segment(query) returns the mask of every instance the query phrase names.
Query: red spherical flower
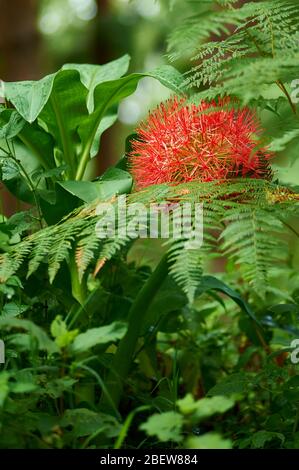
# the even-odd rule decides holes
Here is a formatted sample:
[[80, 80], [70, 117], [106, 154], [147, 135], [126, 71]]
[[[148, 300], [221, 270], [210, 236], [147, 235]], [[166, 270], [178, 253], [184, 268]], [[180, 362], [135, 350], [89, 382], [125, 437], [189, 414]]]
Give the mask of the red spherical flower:
[[255, 113], [248, 108], [239, 108], [233, 107], [228, 98], [222, 100], [209, 102], [202, 101], [199, 105], [187, 104], [185, 98], [180, 100], [175, 97], [162, 104], [155, 110], [149, 114], [148, 119], [140, 124], [137, 130], [138, 139], [132, 141], [132, 149], [129, 155], [131, 172], [135, 180], [135, 188], [140, 189], [153, 184], [190, 182], [197, 180], [203, 182], [230, 179], [234, 177], [247, 177], [271, 179], [271, 172], [269, 164], [270, 152], [260, 146], [259, 135], [261, 130]]

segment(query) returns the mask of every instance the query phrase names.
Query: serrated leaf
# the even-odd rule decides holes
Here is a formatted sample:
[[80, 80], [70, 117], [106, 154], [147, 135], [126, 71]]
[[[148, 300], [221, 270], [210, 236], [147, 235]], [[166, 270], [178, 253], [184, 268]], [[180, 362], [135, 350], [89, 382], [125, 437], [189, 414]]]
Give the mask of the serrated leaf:
[[166, 442], [170, 441], [179, 442], [182, 440], [182, 436], [183, 418], [180, 414], [173, 411], [170, 411], [159, 414], [155, 414], [149, 417], [145, 423], [141, 424], [140, 429], [146, 432], [149, 436], [153, 436], [157, 437], [162, 442]]
[[219, 433], [210, 432], [198, 437], [192, 437], [187, 440], [186, 445], [186, 449], [232, 449], [232, 443], [230, 439], [225, 439]]
[[194, 418], [201, 420], [209, 417], [215, 414], [220, 414], [224, 413], [234, 406], [234, 400], [231, 399], [224, 396], [220, 396], [206, 397], [196, 401], [193, 398], [191, 394], [187, 394], [183, 399], [177, 401], [177, 404], [180, 410], [183, 414], [188, 414], [192, 413]]
[[127, 329], [127, 325], [122, 322], [117, 321], [102, 327], [89, 329], [85, 332], [78, 335], [75, 339], [72, 345], [72, 351], [75, 353], [79, 353], [90, 350], [93, 347], [100, 344], [105, 344], [121, 339], [125, 334]]

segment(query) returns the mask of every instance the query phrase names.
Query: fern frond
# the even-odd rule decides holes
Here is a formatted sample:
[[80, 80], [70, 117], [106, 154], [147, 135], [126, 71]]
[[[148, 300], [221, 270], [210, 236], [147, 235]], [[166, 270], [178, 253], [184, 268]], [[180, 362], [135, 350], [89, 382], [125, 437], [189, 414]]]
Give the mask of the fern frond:
[[232, 259], [242, 272], [244, 280], [249, 283], [260, 296], [264, 297], [267, 287], [268, 277], [272, 268], [285, 259], [287, 252], [287, 243], [282, 239], [283, 228], [283, 224], [267, 210], [250, 205], [242, 207], [241, 211], [236, 212], [235, 208], [228, 211], [223, 220], [227, 225], [220, 237], [221, 247], [225, 256]]
[[[171, 43], [174, 49], [179, 42], [184, 46], [184, 35], [186, 39], [186, 44], [192, 44], [192, 36], [194, 43], [192, 60], [196, 63], [187, 75], [185, 86], [201, 88], [200, 99], [209, 99], [229, 94], [237, 97], [244, 103], [248, 103], [264, 94], [266, 87], [273, 84], [277, 84], [287, 98], [283, 83], [288, 82], [299, 76], [299, 61], [298, 32], [299, 16], [298, 3], [294, 0], [264, 0], [266, 1], [247, 2], [240, 7], [232, 5], [222, 11], [218, 11], [212, 16], [215, 9], [215, 2], [205, 3], [206, 12], [199, 7], [192, 19], [188, 19], [182, 27], [171, 35], [177, 40]], [[203, 28], [206, 33], [202, 37], [198, 35], [198, 30], [203, 22], [208, 24]], [[217, 26], [214, 32], [211, 26], [215, 20]], [[209, 90], [201, 90], [208, 85]]]
[[[230, 181], [205, 183], [193, 182], [176, 185], [156, 185], [127, 196], [126, 204], [141, 202], [147, 207], [152, 203], [164, 203], [168, 204], [179, 203], [203, 203], [204, 242], [202, 248], [185, 250], [186, 237], [176, 240], [170, 236], [170, 249], [171, 272], [191, 300], [202, 273], [202, 258], [210, 253], [214, 254], [223, 252], [242, 268], [246, 282], [253, 282], [255, 286], [265, 286], [267, 271], [279, 262], [281, 251], [285, 257], [288, 252], [284, 249], [281, 235], [286, 227], [281, 219], [298, 213], [299, 195], [287, 187], [282, 187], [264, 180], [244, 179]], [[96, 210], [98, 201], [75, 210], [57, 225], [48, 227], [26, 238], [9, 252], [0, 256], [0, 273], [2, 282], [16, 272], [25, 260], [29, 261], [28, 274], [32, 274], [42, 262], [47, 262], [51, 283], [63, 261], [68, 259], [71, 250], [76, 246], [76, 261], [81, 279], [86, 270], [92, 269], [96, 274], [103, 264], [121, 250], [130, 246], [134, 238], [124, 230], [116, 233], [116, 238], [99, 239], [95, 228], [101, 219]], [[116, 229], [125, 229], [129, 221], [116, 220]]]
[[169, 272], [177, 283], [182, 289], [187, 296], [190, 303], [193, 302], [196, 290], [200, 282], [203, 271], [203, 267], [202, 252], [201, 248], [194, 249], [186, 247], [187, 240], [182, 239], [174, 241], [168, 251], [169, 268]]
[[76, 249], [76, 263], [78, 270], [79, 275], [79, 279], [81, 280], [87, 268], [91, 262], [96, 256], [97, 251], [98, 253], [100, 241], [94, 229], [94, 223], [92, 222], [82, 231], [80, 240], [78, 241]]
[[32, 241], [29, 237], [25, 240], [14, 247], [12, 251], [7, 252], [0, 255], [0, 282], [2, 283], [7, 281], [12, 275], [16, 273], [22, 264], [28, 256], [31, 250], [32, 245]]

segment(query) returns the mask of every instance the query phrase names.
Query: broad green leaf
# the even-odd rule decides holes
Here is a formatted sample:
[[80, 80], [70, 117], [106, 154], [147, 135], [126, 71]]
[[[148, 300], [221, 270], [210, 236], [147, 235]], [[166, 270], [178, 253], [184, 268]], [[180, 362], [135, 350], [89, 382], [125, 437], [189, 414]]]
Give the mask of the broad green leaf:
[[52, 335], [55, 339], [56, 344], [60, 348], [64, 348], [70, 345], [78, 334], [78, 330], [72, 330], [68, 331], [66, 324], [62, 317], [59, 314], [54, 320], [51, 325], [50, 330]]
[[285, 439], [284, 435], [280, 433], [276, 432], [264, 431], [259, 431], [255, 433], [254, 433], [251, 439], [252, 447], [255, 448], [262, 448], [265, 446], [266, 442], [269, 442], [275, 439], [277, 440], [277, 439], [281, 441], [281, 443], [284, 443]]
[[11, 139], [17, 135], [23, 128], [26, 122], [18, 112], [14, 110], [10, 109], [4, 109], [0, 114], [0, 139]]
[[164, 65], [151, 72], [145, 74], [145, 75], [159, 80], [161, 84], [178, 94], [183, 94], [183, 78], [180, 72], [173, 67], [168, 65]]
[[99, 197], [99, 188], [97, 182], [83, 181], [66, 181], [57, 183], [65, 190], [82, 201], [87, 202], [91, 202]]
[[84, 408], [78, 408], [76, 409], [71, 409], [66, 411], [60, 423], [60, 426], [69, 428], [71, 426], [73, 430], [67, 432], [69, 433], [71, 432], [74, 437], [81, 437], [90, 435], [96, 432], [102, 433], [107, 437], [115, 437], [120, 431], [120, 425], [117, 420], [113, 417], [109, 415], [102, 413], [97, 413], [91, 410]]
[[60, 186], [73, 195], [85, 202], [91, 202], [96, 199], [105, 200], [116, 194], [128, 193], [130, 191], [132, 184], [132, 178], [130, 174], [117, 168], [111, 168], [97, 181], [92, 182], [86, 181], [67, 181], [58, 183]]
[[159, 414], [155, 414], [149, 417], [145, 423], [141, 424], [140, 429], [146, 432], [147, 435], [152, 436], [158, 437], [161, 442], [165, 442], [170, 441], [178, 442], [182, 440], [182, 436], [183, 418], [180, 414], [173, 411], [170, 411]]
[[67, 391], [68, 392], [72, 393], [74, 389], [74, 385], [78, 382], [74, 379], [66, 376], [61, 378], [57, 378], [48, 382], [44, 385], [44, 393], [55, 399], [63, 395], [63, 393]]
[[197, 296], [210, 290], [216, 290], [221, 292], [225, 294], [231, 298], [242, 310], [245, 313], [262, 329], [262, 326], [255, 316], [252, 310], [248, 304], [237, 292], [215, 277], [211, 276], [204, 276], [201, 278], [201, 282], [197, 290]]
[[44, 168], [49, 168], [54, 165], [54, 160], [53, 156], [54, 150], [53, 140], [49, 134], [43, 130], [35, 123], [28, 124], [16, 110], [10, 109], [4, 109], [0, 114], [0, 139], [11, 139], [17, 136], [21, 141], [32, 153], [38, 160]]
[[[117, 60], [104, 65], [68, 64], [56, 73], [45, 77], [41, 80], [35, 82], [31, 81], [5, 83], [5, 97], [12, 103], [23, 118], [31, 124], [38, 118], [39, 134], [30, 131], [26, 125], [18, 134], [21, 140], [38, 158], [44, 168], [49, 169], [56, 165], [67, 164], [67, 175], [69, 179], [82, 180], [89, 159], [98, 154], [100, 138], [103, 132], [113, 124], [117, 117], [117, 106], [120, 101], [134, 92], [140, 79], [149, 76], [154, 78], [177, 93], [181, 92], [181, 87], [183, 79], [180, 73], [170, 66], [164, 66], [152, 72], [132, 74], [122, 78], [128, 69], [129, 57], [125, 56]], [[54, 138], [56, 145], [55, 155], [58, 156], [54, 162], [53, 147], [49, 134]], [[46, 131], [45, 136], [40, 128]]]
[[55, 139], [64, 156], [65, 163], [69, 166], [70, 177], [75, 176], [76, 158], [76, 145], [79, 145], [79, 140], [77, 134], [77, 128], [82, 118], [86, 113], [86, 108], [87, 90], [80, 81], [78, 72], [71, 70], [64, 70], [57, 73], [53, 84], [51, 96], [49, 100], [40, 114], [39, 118], [45, 128]]
[[75, 196], [61, 186], [60, 182], [56, 182], [55, 186], [54, 203], [51, 201], [49, 202], [48, 198], [45, 199], [41, 193], [40, 205], [42, 210], [43, 215], [48, 225], [56, 224], [65, 216], [81, 204], [80, 199]]
[[98, 154], [100, 145], [100, 140], [103, 133], [113, 125], [116, 121], [118, 116], [117, 113], [112, 112], [106, 116], [104, 116], [99, 125], [91, 148], [90, 154], [90, 158], [94, 158]]
[[18, 319], [14, 317], [12, 318], [8, 318], [0, 319], [0, 328], [9, 330], [16, 329], [22, 329], [29, 333], [32, 339], [36, 340], [38, 348], [41, 350], [45, 350], [50, 353], [54, 353], [58, 351], [57, 347], [53, 341], [51, 341], [45, 331], [31, 321], [23, 319]]
[[198, 437], [192, 437], [187, 440], [186, 445], [186, 449], [232, 449], [232, 443], [230, 439], [225, 439], [219, 433], [210, 432]]
[[22, 314], [23, 313], [30, 308], [28, 307], [30, 306], [21, 304], [14, 302], [9, 302], [4, 305], [0, 315], [0, 318], [4, 318], [15, 317]]
[[130, 95], [135, 91], [140, 79], [149, 76], [155, 78], [177, 93], [182, 82], [182, 76], [172, 66], [165, 66], [149, 73], [132, 74], [120, 79], [102, 83], [96, 86], [94, 93], [94, 110], [89, 116], [82, 120], [78, 131], [83, 145], [80, 161], [81, 164], [77, 173], [77, 179], [82, 179], [86, 164], [90, 157], [93, 144], [99, 126], [103, 118], [107, 112], [112, 106], [117, 104], [123, 99]]
[[75, 339], [72, 345], [73, 352], [78, 353], [82, 352], [87, 351], [94, 346], [101, 344], [105, 344], [121, 339], [125, 335], [127, 328], [126, 324], [122, 322], [116, 321], [109, 325], [97, 328], [93, 328], [88, 330], [84, 333], [79, 334]]
[[248, 392], [249, 378], [246, 374], [242, 373], [236, 373], [230, 375], [225, 379], [220, 382], [210, 389], [208, 393], [209, 396], [221, 395], [228, 396], [235, 394], [245, 393]]
[[77, 70], [80, 75], [80, 79], [83, 85], [88, 89], [87, 107], [90, 114], [94, 109], [94, 103], [93, 96], [95, 88], [98, 84], [108, 81], [117, 79], [123, 76], [127, 72], [129, 65], [130, 61], [130, 57], [128, 55], [124, 55], [124, 56], [118, 59], [103, 65], [79, 64], [66, 64], [61, 68], [64, 70]]
[[51, 74], [37, 81], [4, 82], [4, 94], [6, 99], [12, 103], [23, 118], [27, 121], [31, 123], [37, 118], [47, 102], [51, 93], [53, 84], [56, 74]]
[[224, 413], [234, 406], [234, 400], [231, 399], [224, 396], [220, 396], [206, 397], [196, 401], [194, 400], [192, 395], [188, 394], [182, 399], [177, 401], [177, 404], [180, 410], [183, 414], [192, 414], [194, 418], [200, 419], [204, 419], [214, 415], [215, 414], [220, 414]]
[[116, 194], [123, 194], [131, 192], [132, 182], [132, 177], [130, 173], [119, 168], [116, 167], [112, 167], [107, 169], [103, 175], [99, 178], [98, 182], [100, 185], [100, 198], [109, 198]]
[[[122, 194], [130, 191], [132, 184], [132, 178], [130, 174], [124, 171], [115, 168], [108, 172], [106, 172], [107, 180], [106, 177], [97, 181], [66, 181], [59, 183], [60, 186], [73, 195], [85, 202], [91, 202], [96, 199], [105, 200], [116, 194]], [[117, 174], [120, 178], [115, 178]], [[110, 176], [112, 180], [108, 180]]]
[[54, 140], [50, 134], [40, 127], [35, 123], [30, 124], [26, 123], [26, 124], [19, 133], [18, 137], [23, 144], [27, 147], [37, 159], [44, 169], [49, 169], [55, 167], [54, 154]]
[[17, 382], [15, 383], [11, 383], [10, 386], [10, 391], [13, 393], [19, 394], [26, 393], [30, 393], [38, 389], [37, 385], [31, 382]]

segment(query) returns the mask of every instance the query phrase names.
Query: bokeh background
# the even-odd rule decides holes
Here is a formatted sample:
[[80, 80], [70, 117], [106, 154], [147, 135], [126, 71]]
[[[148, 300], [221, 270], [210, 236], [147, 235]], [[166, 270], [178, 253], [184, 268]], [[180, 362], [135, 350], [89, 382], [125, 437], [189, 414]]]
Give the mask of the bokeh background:
[[[60, 68], [62, 64], [72, 62], [102, 64], [128, 53], [131, 57], [130, 72], [150, 70], [166, 62], [166, 39], [178, 18], [177, 11], [174, 16], [169, 9], [169, 0], [151, 0], [0, 0], [0, 79], [8, 81], [37, 79]], [[152, 78], [146, 78], [141, 81], [135, 94], [124, 101], [120, 106], [118, 123], [103, 136], [100, 154], [94, 169], [95, 174], [99, 174], [108, 166], [118, 160], [124, 150], [125, 138], [149, 109], [169, 95], [169, 91]]]

